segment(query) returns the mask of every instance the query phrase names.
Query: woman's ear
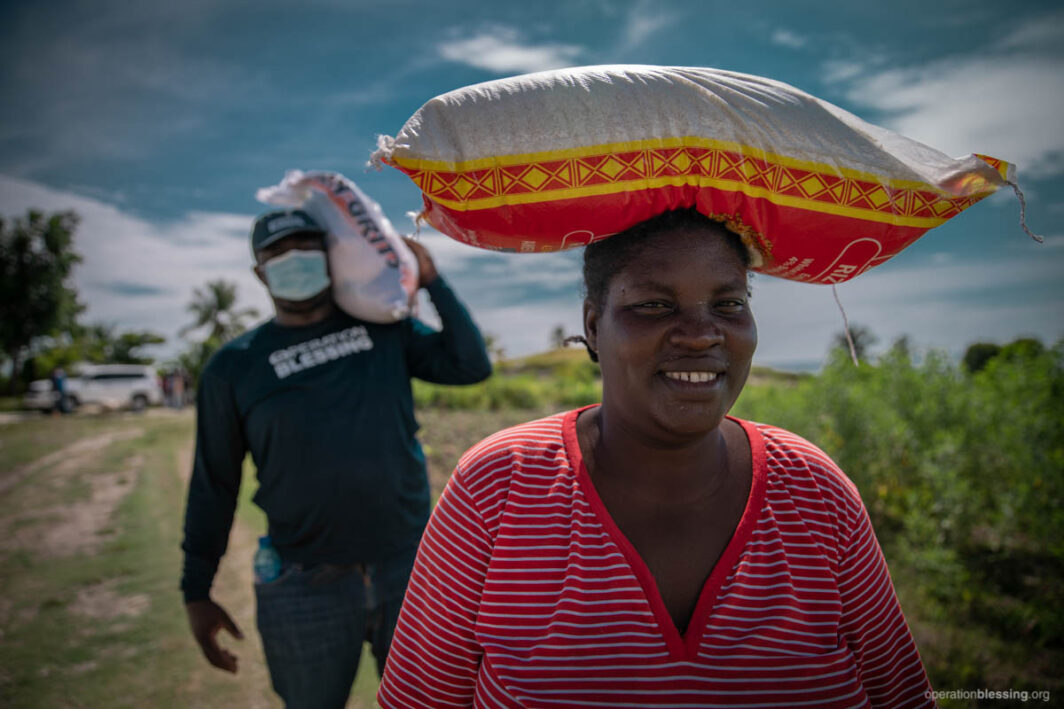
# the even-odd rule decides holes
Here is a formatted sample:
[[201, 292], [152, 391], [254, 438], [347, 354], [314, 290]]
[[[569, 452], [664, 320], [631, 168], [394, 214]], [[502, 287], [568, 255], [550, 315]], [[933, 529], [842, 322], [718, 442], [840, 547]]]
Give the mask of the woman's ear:
[[589, 299], [585, 299], [583, 306], [583, 314], [584, 328], [586, 344], [590, 352], [597, 356], [597, 328], [599, 313]]

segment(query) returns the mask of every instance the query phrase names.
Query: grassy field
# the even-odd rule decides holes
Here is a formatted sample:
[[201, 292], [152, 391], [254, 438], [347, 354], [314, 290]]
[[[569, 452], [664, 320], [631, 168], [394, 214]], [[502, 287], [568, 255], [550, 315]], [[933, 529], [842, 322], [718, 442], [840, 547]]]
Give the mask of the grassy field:
[[[177, 587], [184, 473], [180, 468], [189, 462], [192, 415], [114, 415], [38, 418], [0, 428], [0, 467], [4, 489], [0, 559], [0, 627], [4, 632], [0, 651], [0, 703], [11, 707], [196, 706], [267, 706], [265, 690], [251, 696], [247, 681], [235, 682], [207, 668], [191, 639]], [[252, 642], [239, 649], [246, 661], [242, 681], [255, 676]], [[221, 586], [232, 583], [228, 573], [218, 579]]]
[[[227, 607], [246, 636], [243, 642], [222, 638], [240, 659], [240, 672], [234, 677], [209, 668], [189, 634], [177, 584], [181, 558], [179, 546], [187, 476], [191, 460], [194, 417], [190, 409], [180, 413], [156, 410], [146, 414], [93, 414], [56, 418], [37, 416], [0, 426], [0, 649], [0, 707], [279, 707], [281, 703], [272, 693], [255, 627], [250, 565], [255, 539], [266, 528], [263, 514], [249, 502], [255, 488], [252, 471], [246, 475], [236, 524], [215, 585], [215, 597]], [[425, 411], [420, 418], [427, 431], [423, 438], [436, 497], [457, 458], [465, 448], [497, 428], [538, 416], [541, 410], [502, 413]], [[372, 658], [365, 656], [349, 707], [373, 707], [377, 681]]]
[[[873, 516], [903, 606], [936, 689], [1048, 690], [1063, 697], [1060, 599], [1064, 584], [1060, 559], [1062, 438], [1060, 409], [1064, 388], [1058, 369], [1039, 370], [1035, 362], [1000, 367], [972, 380], [934, 361], [919, 368], [901, 361], [871, 369], [844, 368], [813, 378], [757, 370], [738, 405], [739, 415], [780, 423], [824, 445], [857, 482]], [[146, 414], [83, 414], [58, 418], [35, 416], [0, 425], [0, 707], [276, 707], [255, 628], [250, 556], [266, 521], [250, 501], [255, 485], [248, 469], [237, 519], [213, 592], [245, 632], [245, 641], [222, 639], [240, 658], [240, 672], [234, 678], [209, 667], [191, 638], [177, 587], [184, 497], [192, 458], [193, 412], [154, 409]], [[419, 418], [434, 496], [438, 496], [460, 454], [474, 442], [503, 427], [576, 405], [597, 395], [598, 381], [581, 353], [564, 353], [506, 363], [492, 382], [466, 389], [418, 386]], [[372, 661], [366, 656], [348, 706], [372, 708], [377, 681]], [[946, 700], [942, 707], [1025, 706], [1021, 701]], [[564, 402], [545, 403], [564, 388], [573, 395]], [[1011, 432], [996, 422], [1023, 420]]]

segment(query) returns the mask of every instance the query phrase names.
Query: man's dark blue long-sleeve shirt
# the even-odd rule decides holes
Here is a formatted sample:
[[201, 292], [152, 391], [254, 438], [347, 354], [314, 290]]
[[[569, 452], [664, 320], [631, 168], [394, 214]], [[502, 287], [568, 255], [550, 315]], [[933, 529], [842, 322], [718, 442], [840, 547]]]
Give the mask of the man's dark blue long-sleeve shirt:
[[207, 599], [219, 561], [226, 548], [241, 480], [242, 461], [249, 450], [256, 467], [259, 487], [253, 501], [266, 512], [274, 545], [287, 562], [345, 564], [381, 560], [416, 545], [429, 516], [430, 503], [424, 456], [417, 440], [410, 377], [443, 384], [468, 384], [485, 379], [492, 372], [484, 343], [471, 317], [441, 277], [426, 287], [444, 327], [438, 333], [413, 318], [389, 325], [364, 322], [339, 311], [322, 322], [303, 327], [283, 327], [269, 321], [219, 349], [203, 371], [198, 392], [196, 453], [186, 510], [182, 588], [186, 602]]

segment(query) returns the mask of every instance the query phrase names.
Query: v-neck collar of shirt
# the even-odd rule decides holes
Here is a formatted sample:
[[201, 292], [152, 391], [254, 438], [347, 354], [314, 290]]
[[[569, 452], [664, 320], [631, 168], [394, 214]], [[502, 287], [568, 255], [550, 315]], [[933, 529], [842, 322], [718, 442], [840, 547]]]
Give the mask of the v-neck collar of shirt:
[[749, 495], [742, 515], [731, 538], [704, 584], [685, 633], [681, 635], [671, 618], [648, 566], [614, 521], [597, 492], [584, 462], [576, 432], [576, 420], [580, 413], [594, 405], [568, 412], [563, 421], [563, 440], [570, 463], [577, 472], [577, 485], [583, 490], [592, 509], [609, 536], [620, 549], [641, 586], [672, 659], [676, 661], [691, 661], [695, 659], [711, 613], [724, 582], [731, 573], [757, 522], [766, 494], [766, 458], [764, 441], [756, 427], [752, 423], [732, 417], [727, 417], [741, 426], [749, 441], [752, 459], [752, 477]]

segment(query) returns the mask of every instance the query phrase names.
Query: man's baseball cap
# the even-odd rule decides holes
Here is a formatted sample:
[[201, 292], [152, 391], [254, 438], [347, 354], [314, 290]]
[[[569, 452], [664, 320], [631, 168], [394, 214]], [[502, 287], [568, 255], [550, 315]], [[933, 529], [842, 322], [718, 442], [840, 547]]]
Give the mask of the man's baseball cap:
[[253, 226], [251, 233], [251, 250], [255, 252], [289, 235], [304, 232], [326, 235], [326, 230], [319, 226], [308, 213], [299, 209], [287, 209], [268, 212], [258, 217]]

